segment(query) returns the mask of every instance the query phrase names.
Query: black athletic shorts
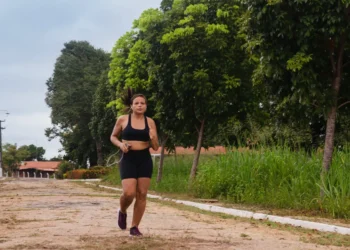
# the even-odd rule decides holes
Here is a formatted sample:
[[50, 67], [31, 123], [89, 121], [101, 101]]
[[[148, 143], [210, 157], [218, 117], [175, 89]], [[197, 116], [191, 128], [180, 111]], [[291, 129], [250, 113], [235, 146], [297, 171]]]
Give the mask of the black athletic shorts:
[[152, 177], [153, 169], [153, 164], [152, 160], [151, 155], [148, 148], [147, 149], [141, 150], [131, 150], [124, 154], [119, 167], [120, 175], [122, 180], [125, 179], [132, 178], [136, 179], [142, 177], [150, 178]]

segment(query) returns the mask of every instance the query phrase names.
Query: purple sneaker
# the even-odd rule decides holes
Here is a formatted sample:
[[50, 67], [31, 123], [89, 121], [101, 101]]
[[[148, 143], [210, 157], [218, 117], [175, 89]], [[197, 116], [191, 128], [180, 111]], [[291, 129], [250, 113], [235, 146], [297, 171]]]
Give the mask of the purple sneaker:
[[130, 236], [137, 236], [138, 237], [143, 236], [143, 235], [135, 225], [134, 227], [130, 228]]
[[125, 230], [127, 227], [127, 214], [125, 213], [126, 214], [122, 213], [119, 209], [118, 218], [118, 226], [123, 230]]

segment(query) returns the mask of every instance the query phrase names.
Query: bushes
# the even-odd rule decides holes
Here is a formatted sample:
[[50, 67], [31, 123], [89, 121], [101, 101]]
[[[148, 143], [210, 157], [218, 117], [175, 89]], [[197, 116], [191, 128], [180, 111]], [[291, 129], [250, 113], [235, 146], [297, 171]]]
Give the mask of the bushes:
[[82, 179], [83, 174], [88, 170], [85, 169], [79, 169], [75, 170], [72, 170], [67, 172], [66, 174], [66, 178], [69, 179]]
[[99, 166], [97, 166], [90, 169], [80, 169], [68, 171], [65, 176], [65, 178], [70, 179], [89, 179], [100, 178], [105, 175], [106, 175], [110, 172], [110, 168], [103, 167]]
[[57, 174], [57, 178], [60, 179], [66, 178], [65, 177], [65, 176], [67, 172], [72, 170], [76, 168], [76, 165], [73, 163], [66, 161], [64, 161], [59, 164], [58, 170], [56, 174]]
[[88, 179], [99, 178], [103, 176], [108, 174], [110, 171], [110, 169], [108, 168], [103, 168], [101, 169], [93, 169], [85, 171], [82, 176], [84, 180], [85, 179]]

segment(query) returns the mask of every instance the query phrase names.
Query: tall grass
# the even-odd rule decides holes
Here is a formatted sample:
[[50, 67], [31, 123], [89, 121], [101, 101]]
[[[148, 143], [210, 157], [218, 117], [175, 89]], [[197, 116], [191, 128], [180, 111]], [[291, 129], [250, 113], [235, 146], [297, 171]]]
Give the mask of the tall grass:
[[[189, 194], [201, 198], [219, 198], [229, 202], [265, 206], [265, 207], [317, 211], [338, 218], [350, 218], [350, 154], [349, 150], [338, 151], [334, 152], [331, 170], [321, 178], [322, 162], [322, 153], [314, 152], [310, 154], [303, 151], [294, 151], [285, 147], [275, 147], [271, 148], [262, 148], [258, 150], [251, 150], [240, 152], [236, 150], [220, 156], [201, 156], [196, 180], [189, 186], [189, 177], [193, 156], [178, 156], [176, 160], [172, 157], [166, 157], [163, 172], [163, 178], [160, 184], [156, 182], [158, 160], [155, 164], [154, 172], [152, 180], [151, 189], [161, 193], [168, 193]], [[119, 173], [117, 168], [104, 179], [110, 183], [120, 185]], [[320, 195], [322, 189], [324, 196]]]
[[319, 181], [319, 185], [324, 194], [323, 204], [320, 208], [325, 210], [334, 217], [339, 217], [350, 218], [350, 152], [348, 148], [347, 150], [343, 151], [339, 151], [334, 154], [332, 166], [330, 172], [323, 178]]
[[165, 157], [162, 180], [160, 183], [156, 183], [156, 179], [158, 168], [159, 163], [157, 160], [155, 163], [154, 173], [154, 177], [151, 184], [151, 189], [161, 193], [180, 193], [184, 194], [189, 192], [189, 188], [188, 184], [191, 166], [192, 164], [193, 156], [188, 156], [177, 156], [176, 159], [172, 156], [168, 157]]
[[[215, 160], [204, 163], [201, 167], [193, 187], [194, 194], [199, 197], [212, 198], [221, 198], [235, 203], [256, 204], [274, 208], [300, 209], [307, 210], [318, 210], [336, 217], [350, 218], [350, 169], [349, 164], [350, 156], [349, 152], [335, 152], [331, 171], [321, 181], [322, 154], [315, 153], [309, 154], [303, 151], [291, 151], [291, 149], [280, 147], [262, 149], [258, 151], [251, 151], [241, 152], [235, 151], [219, 157]], [[320, 195], [321, 187], [324, 192], [324, 197]]]

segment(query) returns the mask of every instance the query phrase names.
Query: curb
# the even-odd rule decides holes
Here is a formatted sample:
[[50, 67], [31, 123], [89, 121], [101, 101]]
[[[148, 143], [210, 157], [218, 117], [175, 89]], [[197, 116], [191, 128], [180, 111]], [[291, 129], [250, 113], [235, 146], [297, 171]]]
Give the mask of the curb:
[[[207, 211], [219, 213], [223, 213], [239, 217], [248, 218], [258, 220], [267, 220], [272, 222], [276, 222], [281, 224], [290, 225], [297, 227], [302, 227], [302, 228], [318, 230], [323, 232], [327, 232], [338, 233], [344, 235], [350, 235], [350, 228], [309, 221], [300, 220], [287, 217], [276, 216], [260, 213], [255, 213], [250, 211], [242, 210], [227, 208], [199, 203], [188, 201], [166, 198], [156, 195], [147, 194], [147, 197], [161, 200], [174, 202], [176, 203], [194, 207]], [[106, 189], [110, 189], [118, 191], [122, 191], [122, 189], [100, 185], [98, 186]], [[95, 184], [86, 182], [86, 184], [94, 185]]]
[[102, 180], [100, 179], [64, 179], [65, 181], [76, 182], [98, 182]]

